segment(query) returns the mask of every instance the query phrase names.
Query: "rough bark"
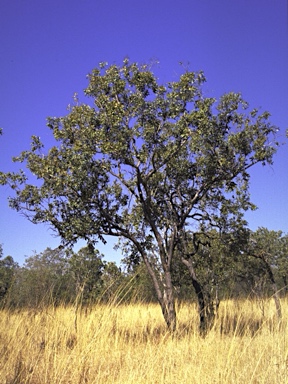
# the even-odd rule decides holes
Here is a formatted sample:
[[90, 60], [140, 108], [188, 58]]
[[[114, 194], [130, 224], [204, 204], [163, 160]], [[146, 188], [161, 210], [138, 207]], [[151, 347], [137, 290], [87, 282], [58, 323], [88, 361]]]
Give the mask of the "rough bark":
[[262, 258], [261, 258], [265, 266], [271, 285], [273, 292], [273, 297], [275, 304], [276, 311], [277, 317], [279, 321], [282, 319], [282, 312], [279, 294], [279, 292], [274, 276], [273, 272], [269, 264], [263, 256]]
[[199, 324], [200, 335], [205, 336], [209, 328], [209, 316], [207, 312], [207, 307], [205, 301], [205, 297], [203, 289], [199, 281], [198, 280], [196, 275], [192, 264], [191, 261], [184, 258], [182, 258], [182, 263], [187, 267], [191, 277], [193, 287], [195, 291], [197, 298], [198, 302]]
[[175, 304], [175, 299], [173, 289], [171, 274], [169, 270], [164, 272], [164, 280], [157, 276], [157, 274], [151, 265], [148, 258], [143, 252], [142, 255], [143, 259], [153, 283], [154, 288], [156, 293], [157, 299], [161, 307], [162, 313], [165, 321], [170, 332], [174, 332], [176, 329], [177, 320]]
[[282, 274], [282, 278], [284, 285], [284, 293], [287, 294], [288, 292], [287, 277], [285, 274], [283, 276]]
[[176, 329], [176, 315], [175, 302], [174, 291], [172, 283], [171, 272], [169, 271], [165, 271], [165, 276], [164, 293], [165, 315], [164, 317], [166, 321], [168, 327], [171, 332], [174, 332]]

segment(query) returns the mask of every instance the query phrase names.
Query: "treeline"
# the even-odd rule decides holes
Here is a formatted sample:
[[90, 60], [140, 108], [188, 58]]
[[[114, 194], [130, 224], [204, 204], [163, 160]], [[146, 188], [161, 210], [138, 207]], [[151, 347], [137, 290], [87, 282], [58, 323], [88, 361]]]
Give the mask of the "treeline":
[[[99, 302], [123, 302], [140, 301], [149, 302], [158, 301], [149, 275], [145, 266], [137, 254], [128, 254], [123, 258], [120, 268], [115, 263], [105, 261], [104, 256], [91, 246], [87, 246], [75, 253], [71, 250], [47, 248], [44, 252], [26, 258], [24, 265], [20, 267], [11, 256], [3, 257], [3, 251], [0, 247], [0, 305], [12, 308], [67, 304], [81, 303], [83, 305], [90, 305]], [[227, 237], [212, 232], [199, 240], [197, 255], [193, 255], [194, 267], [199, 279], [206, 301], [217, 307], [222, 299], [254, 296], [259, 299], [274, 295], [276, 299], [287, 293], [288, 250], [288, 236], [279, 231], [270, 231], [265, 228], [260, 228], [254, 232], [249, 232], [249, 238], [244, 236], [238, 239]], [[175, 258], [172, 277], [175, 294], [178, 300], [196, 301], [195, 290], [190, 277], [182, 263]]]
[[100, 301], [105, 302], [129, 300], [133, 299], [148, 301], [153, 300], [154, 294], [150, 285], [147, 281], [146, 273], [141, 273], [141, 267], [137, 268], [141, 275], [126, 273], [113, 262], [106, 262], [98, 250], [87, 246], [77, 252], [57, 248], [53, 249], [48, 248], [41, 253], [26, 258], [24, 265], [20, 267], [10, 256], [0, 258], [0, 305], [11, 308], [20, 307], [34, 307], [64, 304], [72, 304], [79, 302], [84, 305], [93, 304]]

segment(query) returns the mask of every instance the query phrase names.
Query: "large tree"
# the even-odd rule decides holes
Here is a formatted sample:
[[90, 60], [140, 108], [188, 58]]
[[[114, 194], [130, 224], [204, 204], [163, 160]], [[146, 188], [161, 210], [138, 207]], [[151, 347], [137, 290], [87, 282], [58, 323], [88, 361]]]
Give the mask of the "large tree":
[[164, 85], [159, 83], [149, 67], [124, 60], [123, 66], [101, 64], [88, 76], [89, 84], [84, 93], [93, 101], [82, 104], [77, 101], [66, 117], [48, 118], [48, 127], [52, 130], [56, 143], [47, 153], [39, 137], [33, 136], [31, 149], [22, 153], [15, 161], [26, 162], [26, 166], [37, 179], [33, 185], [24, 172], [2, 174], [2, 183], [9, 183], [17, 194], [9, 200], [11, 207], [23, 213], [34, 223], [49, 222], [66, 244], [72, 244], [82, 237], [92, 244], [99, 240], [104, 241], [106, 236], [114, 236], [128, 241], [132, 250], [140, 255], [151, 277], [167, 325], [173, 331], [176, 326], [176, 315], [174, 301], [174, 292], [171, 275], [172, 262], [175, 254], [181, 252], [183, 263], [188, 269], [196, 289], [200, 290], [193, 266], [193, 255], [187, 246], [187, 239], [192, 239], [197, 249], [199, 233], [215, 227], [222, 231], [243, 224], [243, 211], [254, 207], [250, 202], [248, 190], [249, 168], [258, 163], [271, 163], [275, 147], [273, 138], [276, 128], [269, 123], [269, 113], [250, 109], [239, 93], [229, 93], [222, 96], [218, 102], [213, 98], [205, 97], [202, 88], [205, 78], [202, 72], [184, 72], [178, 80]]

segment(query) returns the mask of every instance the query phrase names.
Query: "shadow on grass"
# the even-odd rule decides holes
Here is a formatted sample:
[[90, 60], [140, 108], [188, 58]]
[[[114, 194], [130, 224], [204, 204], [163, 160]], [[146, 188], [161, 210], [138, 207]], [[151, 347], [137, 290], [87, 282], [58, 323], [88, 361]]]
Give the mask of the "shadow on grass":
[[[206, 336], [213, 331], [223, 336], [240, 337], [253, 337], [264, 332], [274, 333], [280, 331], [286, 327], [283, 320], [280, 322], [273, 318], [269, 319], [252, 319], [241, 317], [237, 315], [234, 316], [224, 316], [217, 318], [210, 332], [209, 330], [205, 336]], [[176, 332], [171, 334], [164, 323], [161, 325], [153, 326], [149, 325], [132, 329], [128, 327], [126, 328], [111, 329], [110, 333], [114, 338], [117, 332], [118, 337], [128, 342], [146, 343], [147, 342], [158, 343], [171, 337], [173, 338], [180, 339], [188, 337], [193, 335], [200, 336], [199, 326], [193, 322], [183, 322], [179, 321]]]
[[279, 320], [275, 318], [257, 318], [257, 319], [241, 317], [235, 315], [235, 316], [224, 317], [220, 317], [217, 321], [221, 336], [222, 335], [230, 335], [242, 337], [247, 336], [253, 337], [257, 334], [259, 334], [265, 331], [271, 333], [279, 332], [284, 326], [284, 322]]

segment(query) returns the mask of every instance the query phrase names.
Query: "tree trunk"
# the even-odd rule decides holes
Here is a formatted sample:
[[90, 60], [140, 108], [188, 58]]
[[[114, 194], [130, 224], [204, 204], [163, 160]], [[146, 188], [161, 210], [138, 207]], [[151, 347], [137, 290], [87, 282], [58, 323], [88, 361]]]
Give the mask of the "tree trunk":
[[163, 316], [169, 330], [172, 334], [176, 329], [177, 319], [175, 305], [175, 299], [173, 289], [171, 274], [170, 270], [164, 271], [164, 279], [158, 278], [157, 274], [151, 265], [147, 257], [142, 254], [144, 262], [147, 268], [149, 274], [152, 280], [153, 284], [159, 304], [160, 304]]
[[284, 274], [283, 276], [282, 274], [282, 278], [284, 285], [284, 293], [287, 294], [288, 290], [287, 280], [287, 276]]
[[176, 317], [175, 300], [172, 282], [171, 275], [170, 271], [165, 271], [165, 282], [163, 282], [163, 301], [162, 312], [167, 325], [170, 331], [173, 332], [176, 330]]
[[267, 270], [271, 284], [273, 292], [273, 297], [275, 304], [276, 309], [277, 317], [279, 321], [282, 319], [282, 312], [280, 300], [278, 288], [274, 278], [273, 272], [268, 264], [269, 269], [268, 267]]
[[193, 287], [195, 291], [197, 298], [198, 302], [199, 324], [199, 330], [201, 335], [204, 336], [206, 335], [210, 327], [210, 321], [216, 317], [211, 315], [214, 313], [214, 308], [211, 312], [210, 303], [208, 303], [209, 305], [209, 309], [207, 306], [205, 302], [205, 297], [202, 286], [201, 285], [197, 278], [192, 264], [191, 261], [184, 258], [181, 259], [184, 265], [188, 268], [192, 281]]
[[273, 272], [270, 265], [266, 260], [264, 256], [261, 258], [265, 266], [272, 288], [273, 292], [273, 297], [275, 304], [277, 317], [279, 321], [282, 319], [282, 312], [279, 294], [278, 288], [275, 280]]

